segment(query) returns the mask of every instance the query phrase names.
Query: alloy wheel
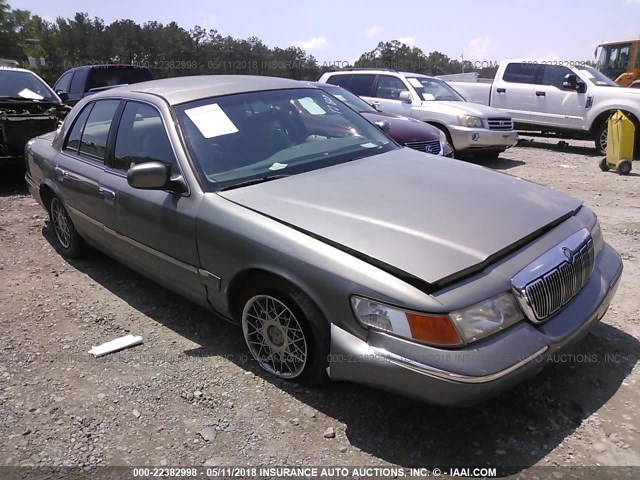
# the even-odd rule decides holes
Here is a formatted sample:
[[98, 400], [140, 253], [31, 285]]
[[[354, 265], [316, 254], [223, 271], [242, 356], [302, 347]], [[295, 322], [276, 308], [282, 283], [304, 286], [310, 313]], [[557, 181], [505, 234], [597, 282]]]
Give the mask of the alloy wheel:
[[306, 366], [308, 355], [308, 348], [305, 334], [297, 317], [288, 306], [273, 296], [267, 295], [257, 295], [250, 299], [245, 305], [242, 316], [242, 326], [245, 339], [251, 353], [263, 369], [274, 375], [284, 379], [291, 379], [300, 375]]
[[51, 202], [51, 218], [56, 236], [61, 246], [66, 249], [70, 248], [71, 244], [71, 232], [68, 217], [63, 205], [58, 198], [53, 198]]

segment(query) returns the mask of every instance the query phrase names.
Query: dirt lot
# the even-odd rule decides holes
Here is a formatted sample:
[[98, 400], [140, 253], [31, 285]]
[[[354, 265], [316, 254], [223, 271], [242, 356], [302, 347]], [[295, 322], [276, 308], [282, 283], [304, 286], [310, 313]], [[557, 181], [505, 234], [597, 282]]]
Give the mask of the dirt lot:
[[[321, 391], [281, 382], [262, 374], [248, 356], [239, 330], [98, 253], [80, 261], [66, 261], [53, 250], [45, 213], [28, 194], [20, 179], [0, 186], [0, 465], [201, 465], [370, 465], [374, 466], [505, 465], [517, 466], [640, 465], [640, 368], [635, 368], [640, 354], [640, 170], [627, 177], [599, 171], [589, 143], [574, 142], [567, 148], [549, 140], [524, 141], [487, 166], [565, 191], [580, 198], [598, 214], [607, 240], [623, 255], [625, 270], [619, 291], [603, 321], [570, 360], [551, 366], [531, 381], [480, 406], [464, 409], [435, 407], [352, 384], [333, 384]], [[95, 360], [86, 352], [95, 345], [127, 333], [143, 335], [145, 344]]]

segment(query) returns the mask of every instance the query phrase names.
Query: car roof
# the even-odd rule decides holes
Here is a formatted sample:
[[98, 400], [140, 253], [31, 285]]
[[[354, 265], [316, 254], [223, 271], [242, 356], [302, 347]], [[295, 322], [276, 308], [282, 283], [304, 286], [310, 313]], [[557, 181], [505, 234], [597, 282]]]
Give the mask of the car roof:
[[341, 74], [355, 74], [353, 73], [362, 74], [396, 74], [404, 76], [418, 77], [435, 78], [434, 76], [419, 73], [407, 72], [381, 68], [380, 69], [372, 68], [371, 69], [365, 68], [357, 68], [355, 69], [345, 69], [332, 71], [326, 73], [326, 75]]
[[25, 72], [33, 74], [37, 76], [38, 75], [34, 72], [30, 70], [17, 67], [4, 66], [0, 66], [0, 71], [10, 71], [21, 72]]
[[147, 70], [147, 68], [143, 66], [134, 65], [128, 64], [92, 64], [88, 65], [82, 65], [70, 68], [63, 73], [70, 71], [76, 71], [94, 69], [105, 69], [109, 68], [118, 69], [142, 69]]
[[117, 87], [94, 95], [94, 98], [106, 96], [123, 95], [130, 93], [146, 93], [164, 98], [169, 104], [174, 105], [211, 97], [259, 91], [298, 88], [316, 88], [301, 81], [275, 77], [240, 75], [203, 75], [199, 76], [179, 77], [155, 80]]

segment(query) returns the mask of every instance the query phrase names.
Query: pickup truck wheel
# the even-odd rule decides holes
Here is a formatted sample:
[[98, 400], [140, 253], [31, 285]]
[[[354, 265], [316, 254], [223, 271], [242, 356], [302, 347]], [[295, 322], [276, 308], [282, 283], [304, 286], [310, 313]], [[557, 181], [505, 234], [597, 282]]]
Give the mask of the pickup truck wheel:
[[49, 207], [49, 213], [51, 225], [52, 225], [57, 249], [64, 255], [71, 258], [77, 257], [81, 255], [83, 248], [83, 241], [73, 225], [73, 223], [60, 199], [54, 196], [51, 200]]
[[251, 354], [262, 369], [279, 378], [311, 385], [320, 385], [328, 379], [326, 371], [328, 360], [330, 337], [329, 324], [311, 300], [297, 288], [279, 279], [270, 279], [269, 283], [261, 282], [247, 288], [241, 320], [244, 338]]
[[608, 123], [609, 122], [605, 121], [598, 127], [595, 133], [595, 137], [594, 141], [595, 143], [595, 147], [599, 154], [606, 155], [607, 147], [607, 133]]

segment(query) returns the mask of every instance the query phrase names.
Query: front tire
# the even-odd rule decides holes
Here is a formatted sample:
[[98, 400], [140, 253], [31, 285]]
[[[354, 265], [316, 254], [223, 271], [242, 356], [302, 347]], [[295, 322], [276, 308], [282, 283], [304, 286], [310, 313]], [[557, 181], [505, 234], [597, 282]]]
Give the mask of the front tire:
[[594, 143], [595, 143], [595, 147], [597, 151], [600, 155], [606, 155], [607, 151], [607, 138], [608, 120], [606, 120], [596, 129]]
[[268, 282], [253, 283], [246, 291], [241, 320], [244, 338], [252, 356], [263, 370], [281, 379], [299, 382], [309, 385], [316, 385], [326, 383], [330, 337], [328, 322], [309, 298], [297, 288], [280, 279], [269, 279]]
[[56, 249], [65, 256], [73, 258], [79, 257], [82, 253], [84, 245], [82, 239], [76, 230], [71, 219], [68, 214], [62, 202], [58, 197], [54, 196], [51, 200], [49, 207], [49, 216], [54, 235]]

